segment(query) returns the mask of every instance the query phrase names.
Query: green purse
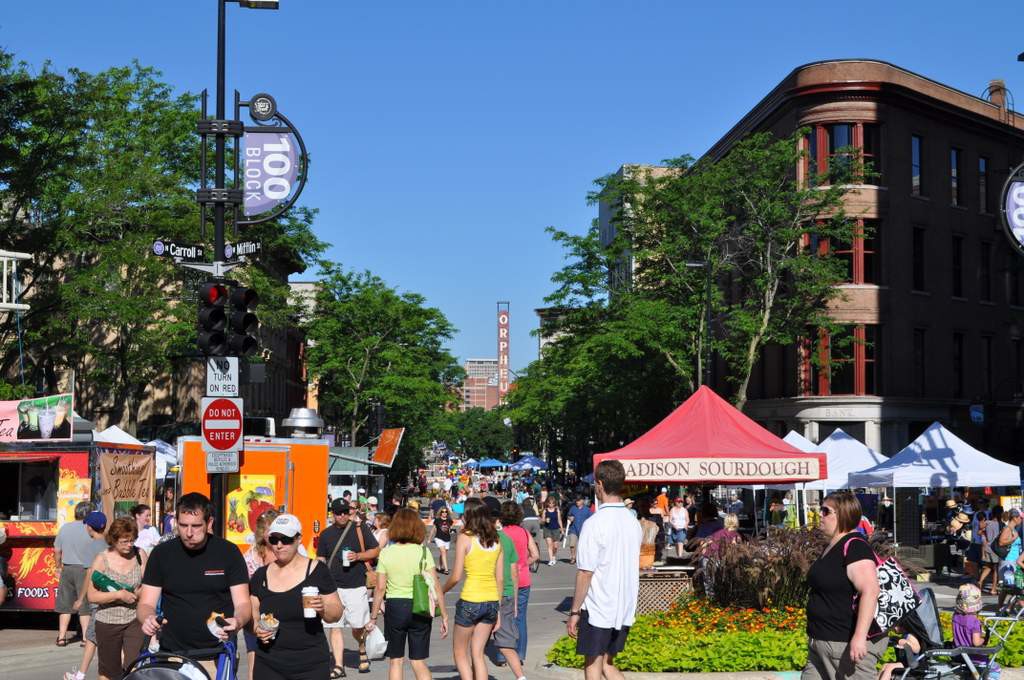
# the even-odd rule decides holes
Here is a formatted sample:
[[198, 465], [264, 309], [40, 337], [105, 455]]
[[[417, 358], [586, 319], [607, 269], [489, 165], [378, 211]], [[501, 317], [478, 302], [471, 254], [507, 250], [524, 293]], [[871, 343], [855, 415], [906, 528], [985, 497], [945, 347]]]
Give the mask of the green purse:
[[418, 573], [413, 576], [413, 593], [412, 614], [424, 617], [432, 618], [440, 614], [439, 606], [436, 605], [431, 612], [429, 587], [423, 572], [426, 567], [426, 547], [422, 547], [423, 553], [421, 559]]

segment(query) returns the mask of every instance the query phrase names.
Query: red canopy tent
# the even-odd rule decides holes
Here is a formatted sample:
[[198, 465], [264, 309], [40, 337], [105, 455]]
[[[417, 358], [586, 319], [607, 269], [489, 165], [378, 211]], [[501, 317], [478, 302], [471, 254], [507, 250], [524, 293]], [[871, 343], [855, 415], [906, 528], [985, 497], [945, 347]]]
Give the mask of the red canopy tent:
[[701, 386], [697, 392], [654, 427], [631, 443], [615, 451], [593, 455], [595, 469], [602, 460], [619, 459], [626, 468], [626, 482], [655, 482], [734, 484], [771, 484], [791, 482], [806, 482], [827, 478], [827, 462], [825, 453], [805, 453], [769, 432], [728, 403], [706, 386]]

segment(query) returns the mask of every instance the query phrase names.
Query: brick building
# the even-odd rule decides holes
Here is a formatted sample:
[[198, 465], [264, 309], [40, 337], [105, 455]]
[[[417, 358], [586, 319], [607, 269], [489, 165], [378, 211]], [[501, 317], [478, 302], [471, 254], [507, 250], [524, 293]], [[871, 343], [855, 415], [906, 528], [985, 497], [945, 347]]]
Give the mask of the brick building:
[[[832, 312], [856, 340], [847, 350], [831, 350], [827, 337], [808, 349], [768, 347], [754, 371], [747, 413], [779, 434], [793, 428], [817, 442], [838, 426], [887, 455], [897, 451], [937, 419], [979, 448], [1008, 460], [1024, 461], [1021, 419], [1024, 391], [1024, 299], [1021, 273], [1024, 263], [1003, 232], [998, 202], [1009, 171], [1024, 159], [1024, 121], [1008, 108], [1004, 83], [993, 80], [982, 99], [887, 63], [870, 60], [835, 60], [797, 67], [707, 152], [707, 157], [720, 158], [748, 132], [768, 130], [783, 138], [803, 126], [811, 129], [802, 143], [819, 170], [825, 170], [835, 149], [857, 146], [880, 176], [852, 189], [847, 210], [873, 228], [873, 234], [842, 249], [850, 275]], [[809, 360], [811, 351], [820, 353], [831, 362], [832, 372], [814, 370]]]
[[497, 407], [500, 401], [498, 387], [498, 359], [466, 359], [464, 366], [466, 375], [461, 388], [460, 410], [465, 411], [472, 408], [482, 408], [489, 411]]

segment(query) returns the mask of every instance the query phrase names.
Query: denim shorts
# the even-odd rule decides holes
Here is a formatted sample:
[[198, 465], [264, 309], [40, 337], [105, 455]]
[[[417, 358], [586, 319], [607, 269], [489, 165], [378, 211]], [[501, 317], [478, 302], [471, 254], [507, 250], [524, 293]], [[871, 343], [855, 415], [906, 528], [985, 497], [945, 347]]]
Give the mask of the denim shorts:
[[455, 615], [455, 624], [464, 627], [471, 627], [479, 623], [492, 625], [497, 622], [498, 606], [498, 601], [480, 602], [469, 602], [459, 599], [456, 604]]

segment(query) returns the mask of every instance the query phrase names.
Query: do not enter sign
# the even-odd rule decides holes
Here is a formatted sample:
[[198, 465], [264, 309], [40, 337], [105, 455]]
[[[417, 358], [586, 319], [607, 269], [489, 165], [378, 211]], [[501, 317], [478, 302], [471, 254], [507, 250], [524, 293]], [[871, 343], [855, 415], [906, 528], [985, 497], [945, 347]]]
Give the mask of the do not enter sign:
[[204, 450], [208, 452], [225, 452], [238, 451], [242, 448], [243, 432], [243, 411], [242, 398], [215, 398], [207, 397], [202, 399], [201, 408], [201, 426]]

